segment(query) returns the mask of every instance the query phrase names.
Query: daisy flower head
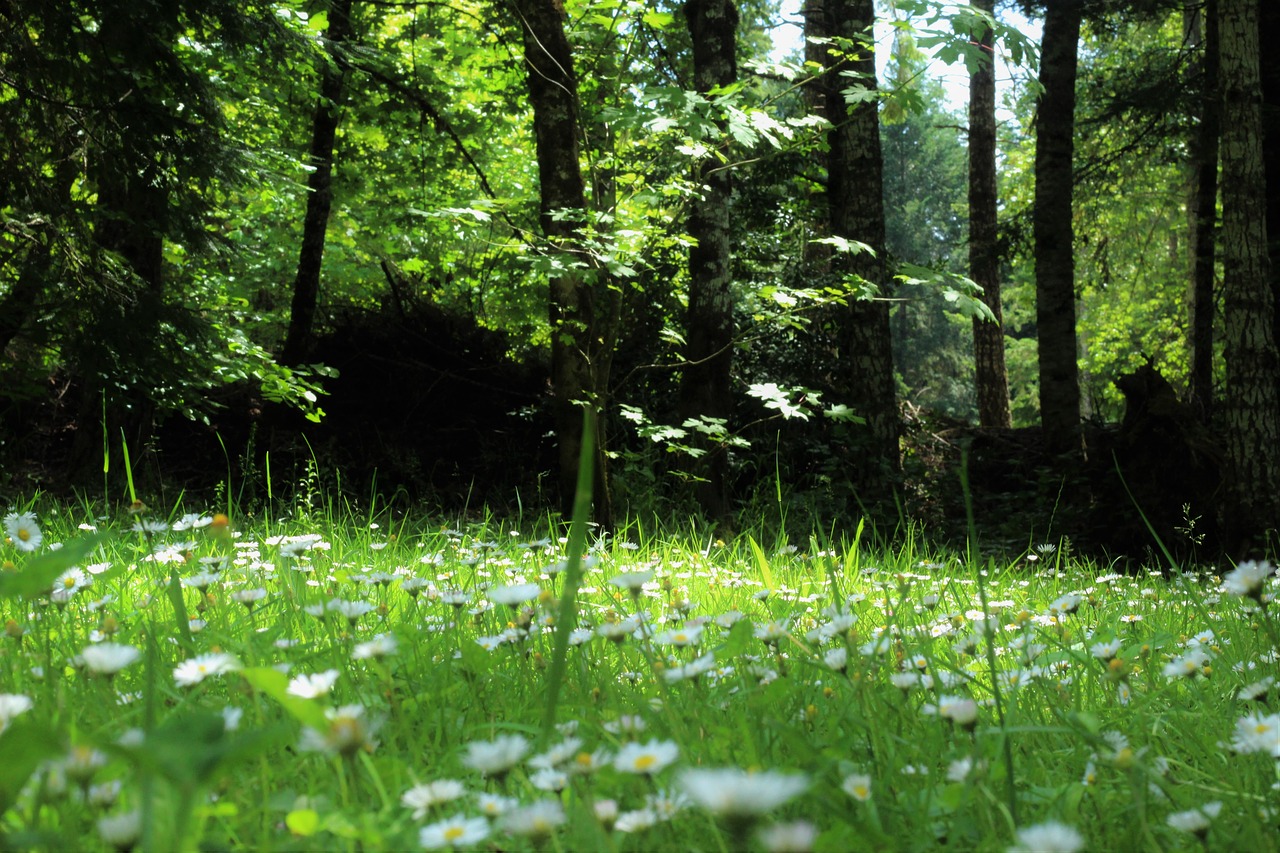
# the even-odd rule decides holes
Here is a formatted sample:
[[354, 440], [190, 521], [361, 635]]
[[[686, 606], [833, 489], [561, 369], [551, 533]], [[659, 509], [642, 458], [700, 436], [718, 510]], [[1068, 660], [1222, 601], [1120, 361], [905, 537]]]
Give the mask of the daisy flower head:
[[1222, 590], [1229, 594], [1261, 601], [1263, 589], [1268, 579], [1276, 570], [1268, 561], [1248, 561], [1240, 563], [1236, 569], [1226, 575], [1223, 579]]
[[1163, 671], [1164, 676], [1169, 679], [1186, 678], [1192, 678], [1204, 674], [1205, 667], [1210, 663], [1210, 655], [1201, 648], [1192, 648], [1185, 654], [1171, 661], [1164, 666]]
[[174, 670], [174, 678], [177, 685], [181, 687], [188, 687], [202, 682], [205, 678], [233, 671], [239, 668], [239, 663], [234, 657], [226, 653], [206, 653], [182, 662]]
[[528, 805], [512, 809], [499, 818], [498, 826], [507, 833], [535, 838], [544, 838], [550, 835], [554, 830], [565, 822], [566, 816], [562, 805], [558, 799], [544, 799]]
[[674, 683], [686, 680], [695, 680], [699, 677], [715, 669], [716, 665], [714, 654], [709, 652], [686, 664], [663, 670], [663, 677], [669, 683]]
[[922, 710], [926, 713], [934, 713], [942, 718], [947, 719], [960, 728], [970, 730], [976, 726], [978, 711], [977, 703], [969, 697], [952, 695], [943, 695], [936, 706], [930, 705], [923, 706]]
[[736, 768], [689, 768], [679, 774], [677, 781], [680, 788], [691, 800], [714, 815], [731, 819], [751, 819], [780, 807], [805, 791], [810, 786], [807, 776], [769, 771], [749, 772]]
[[654, 636], [653, 641], [656, 645], [669, 645], [677, 647], [684, 647], [695, 646], [699, 644], [704, 628], [701, 624], [664, 631]]
[[1280, 759], [1280, 713], [1267, 715], [1256, 713], [1241, 718], [1237, 721], [1236, 730], [1232, 738], [1231, 747], [1238, 754], [1262, 753], [1267, 754]]
[[32, 552], [39, 548], [43, 539], [35, 514], [30, 512], [12, 512], [5, 516], [3, 523], [7, 536], [17, 550], [25, 552]]
[[419, 837], [419, 846], [429, 850], [448, 848], [472, 848], [489, 836], [490, 829], [488, 821], [482, 817], [478, 818], [470, 818], [460, 815], [422, 827]]
[[1017, 830], [1017, 843], [1008, 848], [1008, 853], [1077, 853], [1084, 845], [1084, 840], [1078, 831], [1067, 825], [1054, 821], [1048, 821]]
[[85, 648], [79, 655], [80, 662], [90, 671], [99, 674], [111, 676], [136, 662], [141, 656], [140, 650], [132, 646], [108, 642], [93, 644]]
[[622, 747], [614, 757], [613, 766], [619, 772], [651, 776], [661, 771], [679, 758], [679, 748], [674, 742], [651, 739], [646, 744], [629, 743]]
[[289, 683], [286, 692], [291, 695], [297, 696], [305, 699], [312, 699], [329, 694], [340, 674], [335, 668], [320, 673], [295, 676]]
[[373, 604], [363, 601], [350, 601], [336, 598], [329, 601], [325, 606], [326, 610], [338, 613], [345, 618], [353, 625], [363, 616], [375, 609]]
[[1089, 650], [1092, 656], [1107, 663], [1118, 656], [1123, 644], [1122, 639], [1114, 639], [1110, 641], [1093, 643]]
[[1212, 823], [1222, 810], [1222, 802], [1214, 801], [1192, 809], [1172, 813], [1167, 816], [1166, 822], [1171, 828], [1191, 834], [1202, 840], [1205, 838]]
[[30, 710], [33, 706], [33, 702], [28, 696], [21, 694], [14, 694], [0, 693], [0, 734], [2, 734], [14, 718]]
[[812, 850], [818, 834], [817, 828], [807, 820], [787, 823], [773, 824], [758, 830], [756, 838], [767, 853], [806, 853]]
[[476, 795], [476, 803], [481, 813], [488, 818], [497, 818], [517, 807], [520, 803], [514, 798], [492, 793], [482, 792]]
[[609, 578], [608, 583], [618, 589], [627, 593], [634, 599], [638, 599], [642, 593], [645, 585], [653, 581], [654, 571], [632, 571], [619, 574]]
[[141, 838], [142, 830], [142, 815], [140, 809], [113, 815], [107, 815], [100, 818], [96, 821], [96, 827], [100, 838], [108, 846], [120, 851], [127, 851], [133, 849]]
[[432, 807], [457, 800], [466, 795], [466, 789], [460, 781], [449, 779], [442, 779], [431, 782], [414, 785], [401, 796], [402, 805], [413, 810], [413, 819], [422, 819]]
[[1243, 702], [1261, 702], [1274, 691], [1277, 679], [1273, 676], [1267, 676], [1259, 680], [1247, 685], [1238, 692], [1237, 699]]
[[558, 793], [569, 785], [569, 777], [567, 773], [557, 768], [547, 767], [538, 770], [528, 777], [531, 785], [539, 790], [554, 793]]
[[860, 802], [867, 802], [871, 796], [871, 776], [864, 774], [850, 774], [841, 782], [841, 789], [852, 798]]
[[309, 727], [304, 727], [299, 747], [301, 751], [319, 752], [330, 755], [339, 755], [349, 758], [361, 751], [371, 752], [377, 745], [373, 737], [382, 721], [372, 718], [364, 706], [351, 704], [325, 710], [328, 726], [324, 731]]
[[369, 640], [355, 645], [351, 655], [353, 660], [361, 660], [381, 658], [393, 655], [397, 652], [398, 644], [395, 635], [388, 633], [382, 633]]
[[514, 608], [538, 598], [541, 590], [537, 584], [526, 583], [516, 585], [496, 587], [489, 590], [488, 595], [489, 600], [498, 605], [506, 605]]
[[521, 761], [529, 751], [530, 745], [526, 738], [518, 734], [499, 736], [491, 741], [477, 741], [468, 744], [462, 762], [465, 766], [478, 772], [485, 776], [502, 776]]

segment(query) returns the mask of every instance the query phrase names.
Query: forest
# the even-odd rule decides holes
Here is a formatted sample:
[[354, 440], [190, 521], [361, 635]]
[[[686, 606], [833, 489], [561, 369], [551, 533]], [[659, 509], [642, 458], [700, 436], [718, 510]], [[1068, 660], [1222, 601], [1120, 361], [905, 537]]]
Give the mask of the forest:
[[206, 0], [10, 0], [0, 5], [0, 495], [12, 500], [35, 489], [120, 498], [126, 477], [161, 495], [230, 493], [245, 509], [317, 483], [361, 501], [395, 498], [447, 512], [571, 507], [585, 432], [594, 462], [593, 517], [605, 530], [635, 518], [699, 519], [729, 533], [765, 516], [804, 530], [861, 518], [949, 533], [972, 513], [991, 540], [1025, 547], [1028, 528], [1110, 554], [1262, 554], [1280, 516], [1280, 54], [1258, 48], [1280, 35], [1280, 4], [1242, 0], [1076, 0], [1020, 2], [688, 0], [453, 0]]
[[1089, 850], [1280, 852], [1280, 579], [1275, 560], [1280, 477], [1280, 1], [1243, 0], [0, 0], [0, 850], [177, 853], [226, 850], [679, 853], [1078, 853]]

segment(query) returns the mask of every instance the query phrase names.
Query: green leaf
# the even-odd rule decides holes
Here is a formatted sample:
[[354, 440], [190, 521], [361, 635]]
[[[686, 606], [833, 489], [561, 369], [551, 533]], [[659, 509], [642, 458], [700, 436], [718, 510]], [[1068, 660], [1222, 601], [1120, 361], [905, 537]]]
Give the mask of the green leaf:
[[0, 736], [0, 814], [6, 814], [14, 804], [21, 790], [31, 775], [43, 761], [64, 753], [64, 745], [53, 731], [41, 722], [19, 718], [8, 725]]
[[10, 598], [20, 596], [31, 596], [49, 592], [54, 581], [63, 572], [81, 562], [103, 543], [113, 536], [109, 533], [94, 533], [74, 540], [55, 550], [49, 551], [25, 562], [20, 571], [0, 573], [0, 598]]
[[288, 678], [285, 674], [269, 667], [241, 669], [241, 674], [249, 684], [281, 705], [287, 713], [302, 724], [322, 732], [328, 730], [329, 722], [322, 709], [315, 702], [287, 693]]
[[310, 837], [318, 831], [320, 826], [320, 816], [314, 809], [300, 809], [289, 812], [286, 816], [285, 822], [290, 832], [299, 837]]

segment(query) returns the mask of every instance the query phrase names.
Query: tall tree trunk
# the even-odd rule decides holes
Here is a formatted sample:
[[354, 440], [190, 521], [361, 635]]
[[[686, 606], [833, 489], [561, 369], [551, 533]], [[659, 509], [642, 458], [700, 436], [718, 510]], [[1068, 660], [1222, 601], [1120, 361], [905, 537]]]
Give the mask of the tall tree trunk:
[[325, 37], [327, 55], [321, 74], [319, 97], [314, 114], [309, 159], [308, 193], [299, 258], [293, 290], [289, 327], [279, 360], [286, 364], [298, 364], [304, 360], [310, 343], [317, 308], [326, 235], [332, 203], [332, 179], [335, 143], [345, 85], [347, 66], [343, 51], [352, 34], [351, 15], [354, 0], [333, 0], [329, 8]]
[[[874, 0], [829, 0], [825, 3], [827, 34], [844, 41], [845, 56], [829, 64], [823, 78], [827, 115], [834, 124], [830, 132], [827, 195], [832, 234], [869, 245], [871, 253], [842, 253], [833, 260], [837, 269], [867, 281], [878, 298], [887, 295], [883, 177], [877, 100], [869, 99], [847, 105], [844, 92], [849, 86], [848, 72], [869, 89], [876, 88], [875, 50], [872, 33], [875, 17]], [[864, 487], [880, 490], [900, 468], [898, 411], [896, 406], [888, 302], [877, 299], [852, 301], [845, 316], [841, 336], [841, 367], [855, 411], [866, 420], [867, 449], [852, 477]]]
[[[585, 270], [578, 243], [586, 211], [584, 183], [580, 163], [578, 90], [571, 48], [565, 32], [563, 6], [556, 0], [511, 0], [521, 27], [530, 100], [533, 110], [540, 185], [540, 223], [553, 251], [564, 255], [564, 269], [553, 276], [550, 289], [550, 319], [552, 330], [552, 406], [558, 446], [558, 476], [562, 509], [567, 519], [572, 513], [582, 439], [582, 401], [597, 424], [607, 393], [607, 369], [613, 341], [606, 318], [598, 311], [608, 303], [602, 271], [588, 258]], [[597, 440], [594, 514], [597, 522], [607, 527], [613, 522], [601, 430], [595, 429]]]
[[[693, 203], [688, 223], [689, 235], [696, 241], [689, 256], [690, 283], [686, 321], [686, 365], [681, 378], [679, 407], [681, 420], [702, 416], [728, 421], [732, 412], [731, 384], [733, 316], [730, 221], [731, 173], [715, 158], [705, 158], [695, 168], [694, 181], [703, 188], [701, 197]], [[695, 88], [702, 93], [736, 81], [736, 29], [739, 15], [733, 0], [689, 0], [683, 8], [692, 41]], [[695, 473], [700, 475], [696, 493], [705, 517], [718, 523], [726, 521], [729, 515], [727, 447], [721, 442], [712, 441], [699, 466], [695, 461]]]
[[1081, 0], [1063, 0], [1047, 5], [1042, 41], [1040, 82], [1043, 89], [1036, 120], [1034, 235], [1041, 420], [1047, 447], [1054, 452], [1077, 452], [1080, 448], [1080, 396], [1077, 353], [1072, 209], [1073, 195], [1073, 143], [1077, 57], [1081, 20]]
[[1193, 144], [1190, 205], [1192, 275], [1190, 293], [1191, 402], [1202, 421], [1209, 422], [1213, 407], [1213, 331], [1215, 308], [1216, 251], [1219, 138], [1221, 128], [1219, 80], [1219, 42], [1217, 0], [1189, 0], [1187, 27], [1194, 35], [1198, 29], [1202, 52], [1200, 68], [1203, 95], [1198, 125]]
[[1229, 492], [1223, 515], [1229, 547], [1237, 553], [1266, 545], [1263, 535], [1280, 521], [1280, 363], [1274, 331], [1276, 300], [1271, 288], [1266, 225], [1266, 184], [1263, 169], [1258, 8], [1258, 0], [1219, 0], [1223, 105], [1222, 165], [1226, 388], [1223, 421], [1229, 468], [1225, 480]]
[[1264, 167], [1266, 182], [1266, 223], [1269, 243], [1270, 275], [1271, 285], [1276, 304], [1276, 318], [1273, 329], [1274, 338], [1280, 346], [1280, 52], [1274, 48], [1280, 38], [1280, 2], [1259, 2], [1259, 44], [1272, 46], [1260, 54], [1260, 65], [1262, 100], [1263, 146]]
[[[983, 288], [982, 300], [996, 317], [995, 324], [974, 319], [975, 384], [980, 424], [984, 427], [1006, 428], [1012, 426], [1005, 359], [1002, 321], [1000, 263], [998, 248], [998, 201], [996, 171], [996, 144], [994, 46], [993, 30], [987, 26], [977, 40], [983, 51], [983, 62], [970, 73], [969, 132], [968, 139], [969, 181], [968, 188], [970, 277]], [[994, 0], [975, 0], [974, 7], [994, 16]]]

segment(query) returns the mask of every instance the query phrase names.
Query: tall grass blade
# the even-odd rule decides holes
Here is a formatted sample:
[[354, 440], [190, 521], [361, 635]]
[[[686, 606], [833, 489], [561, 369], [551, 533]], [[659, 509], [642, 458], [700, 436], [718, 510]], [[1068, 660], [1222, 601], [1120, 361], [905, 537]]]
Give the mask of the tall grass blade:
[[549, 735], [554, 728], [559, 697], [566, 667], [569, 636], [576, 623], [576, 595], [583, 576], [582, 560], [585, 549], [587, 524], [591, 510], [595, 438], [595, 415], [589, 407], [584, 407], [582, 437], [574, 506], [566, 552], [565, 584], [560, 598], [552, 659], [548, 672], [546, 708], [543, 727], [544, 737]]

